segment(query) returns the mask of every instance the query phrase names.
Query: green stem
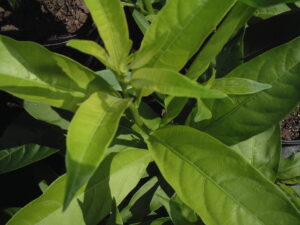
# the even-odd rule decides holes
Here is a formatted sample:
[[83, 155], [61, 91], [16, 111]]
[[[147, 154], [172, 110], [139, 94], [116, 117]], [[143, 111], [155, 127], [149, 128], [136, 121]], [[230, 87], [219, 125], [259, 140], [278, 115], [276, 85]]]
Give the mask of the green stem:
[[122, 2], [122, 5], [125, 6], [135, 8], [136, 7], [135, 4], [132, 3]]
[[144, 123], [141, 118], [139, 114], [137, 109], [134, 104], [131, 104], [129, 108], [133, 117], [134, 120], [137, 126], [139, 127], [141, 135], [145, 138], [148, 138], [149, 136], [150, 131], [144, 124]]

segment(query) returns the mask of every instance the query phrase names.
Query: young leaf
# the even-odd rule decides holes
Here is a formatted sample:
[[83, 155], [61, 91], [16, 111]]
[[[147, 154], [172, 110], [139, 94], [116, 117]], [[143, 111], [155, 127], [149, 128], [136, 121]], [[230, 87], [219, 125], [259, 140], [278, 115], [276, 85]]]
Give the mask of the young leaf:
[[254, 7], [265, 7], [278, 4], [283, 3], [290, 3], [298, 1], [299, 0], [240, 0], [238, 1], [244, 2], [244, 3]]
[[109, 61], [109, 57], [105, 49], [97, 43], [93, 41], [85, 40], [77, 40], [73, 39], [68, 42], [67, 45], [68, 46], [78, 50], [79, 51], [93, 56], [97, 59], [103, 64], [109, 68], [113, 67], [112, 66]]
[[101, 161], [104, 155], [106, 149], [109, 145], [116, 132], [120, 118], [125, 110], [130, 105], [130, 100], [117, 98], [101, 92], [97, 92], [90, 96], [79, 108], [70, 124], [67, 137], [67, 158], [66, 162], [67, 166], [67, 180], [65, 200], [65, 209], [71, 201], [77, 190], [87, 182], [93, 174]]
[[141, 89], [145, 89], [151, 91], [151, 92], [156, 91], [163, 94], [167, 94], [175, 96], [183, 97], [206, 98], [224, 98], [227, 96], [221, 92], [214, 90], [206, 88], [194, 81], [193, 81], [178, 73], [177, 72], [165, 69], [144, 68], [137, 71], [133, 74], [132, 81], [132, 85], [136, 88]]
[[113, 198], [118, 206], [121, 202], [137, 184], [143, 175], [150, 160], [148, 151], [142, 150], [136, 150], [132, 149], [118, 154], [114, 153], [107, 156], [101, 164], [87, 185], [79, 190], [76, 194], [76, 199], [72, 200], [69, 207], [66, 211], [62, 212], [64, 194], [66, 183], [66, 176], [63, 176], [57, 180], [47, 189], [46, 193], [30, 203], [23, 208], [9, 221], [7, 225], [22, 225], [26, 224], [35, 225], [52, 225], [56, 224], [67, 225], [98, 224], [104, 217], [108, 215], [111, 210]]
[[202, 50], [200, 51], [190, 67], [187, 74], [188, 77], [196, 81], [198, 77], [206, 71], [210, 64], [220, 52], [224, 46], [229, 40], [235, 31], [236, 32], [239, 28], [245, 25], [248, 19], [250, 19], [255, 10], [255, 9], [246, 5], [242, 3], [237, 3], [228, 14], [217, 30], [208, 41], [204, 46]]
[[239, 78], [238, 77], [234, 78], [228, 77], [230, 78], [225, 78], [215, 79], [212, 84], [211, 88], [218, 90], [229, 95], [239, 95], [252, 94], [263, 91], [264, 90], [269, 89], [272, 87], [271, 85], [258, 82], [249, 79]]
[[141, 30], [144, 35], [146, 31], [147, 30], [150, 24], [149, 23], [143, 14], [138, 11], [139, 10], [134, 10], [132, 14], [133, 17], [140, 30]]
[[147, 65], [151, 67], [173, 69], [171, 70], [179, 71], [186, 63], [197, 51], [209, 35], [217, 26], [226, 14], [231, 8], [235, 2], [235, 0], [212, 0], [208, 1], [196, 0], [190, 0], [188, 5], [185, 0], [174, 0], [168, 2], [158, 14], [153, 21], [146, 33], [141, 46], [141, 50], [152, 45], [166, 35], [167, 39], [164, 45], [160, 50]]
[[20, 42], [4, 36], [0, 36], [0, 89], [8, 92], [18, 97], [28, 100], [41, 102], [52, 106], [59, 107], [69, 110], [74, 110], [78, 107], [77, 104], [83, 101], [85, 97], [85, 90], [81, 88], [64, 73], [53, 58], [53, 53], [35, 43], [29, 42]]
[[264, 174], [266, 178], [270, 179], [273, 183], [276, 180], [278, 171], [279, 164], [281, 153], [281, 138], [279, 125], [275, 125], [269, 129], [247, 140], [232, 146], [232, 148], [238, 152], [254, 167]]
[[210, 119], [212, 117], [212, 113], [211, 112], [205, 104], [199, 97], [197, 100], [197, 111], [195, 115], [194, 120], [196, 122], [201, 122], [199, 121]]
[[21, 146], [12, 148], [5, 150], [0, 150], [0, 174], [6, 173], [26, 166], [43, 159], [59, 151], [57, 149], [49, 148], [51, 147], [40, 146], [36, 144], [28, 144]]
[[96, 74], [106, 81], [115, 91], [122, 91], [122, 87], [120, 85], [119, 81], [117, 79], [116, 75], [110, 70], [100, 70], [102, 71], [97, 71]]
[[24, 101], [23, 106], [26, 111], [33, 117], [38, 120], [43, 121], [47, 123], [55, 125], [60, 127], [61, 129], [66, 130], [68, 129], [70, 122], [61, 117], [51, 106], [44, 104], [31, 101]]
[[238, 143], [264, 131], [276, 124], [288, 114], [299, 103], [300, 95], [300, 76], [298, 75], [300, 70], [300, 38], [296, 38], [295, 40], [271, 50], [238, 67], [225, 77], [228, 78], [242, 78], [254, 80], [258, 82], [271, 84], [272, 88], [252, 95], [238, 96], [232, 96], [232, 101], [228, 100], [216, 100], [211, 109], [213, 116], [209, 123], [205, 124], [198, 123], [194, 126], [202, 129], [221, 140], [225, 143], [231, 145]]
[[295, 184], [300, 183], [300, 153], [296, 153], [291, 157], [284, 159], [280, 161], [279, 168], [278, 179], [282, 182], [288, 184]]
[[148, 141], [151, 153], [161, 172], [170, 185], [174, 188], [177, 194], [183, 202], [197, 213], [207, 225], [214, 224], [234, 225], [249, 224], [261, 224], [265, 225], [284, 224], [295, 225], [299, 224], [299, 219], [300, 213], [295, 207], [277, 187], [269, 181], [257, 170], [244, 160], [242, 156], [216, 139], [204, 133], [189, 127], [183, 126], [171, 126], [153, 132]]
[[111, 63], [115, 68], [117, 68], [123, 72], [123, 68], [127, 62], [127, 58], [131, 48], [132, 43], [129, 38], [129, 34], [125, 14], [121, 5], [120, 0], [84, 0], [89, 9], [94, 21], [97, 26], [98, 30], [110, 57]]

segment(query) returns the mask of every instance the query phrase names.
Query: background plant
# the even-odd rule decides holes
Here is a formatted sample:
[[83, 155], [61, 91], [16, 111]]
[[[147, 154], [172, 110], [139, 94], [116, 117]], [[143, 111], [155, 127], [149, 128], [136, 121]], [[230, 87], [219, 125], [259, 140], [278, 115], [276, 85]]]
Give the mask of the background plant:
[[[299, 103], [300, 91], [299, 65], [300, 59], [300, 40], [297, 38], [246, 62], [240, 57], [243, 53], [241, 42], [243, 35], [238, 32], [254, 14], [256, 8], [286, 1], [255, 1], [191, 0], [188, 4], [182, 0], [169, 1], [154, 17], [150, 25], [143, 28], [145, 35], [140, 48], [134, 52], [121, 2], [117, 0], [85, 0], [105, 46], [101, 46], [94, 42], [82, 40], [71, 40], [68, 45], [85, 53], [93, 55], [108, 68], [96, 73], [68, 58], [51, 52], [34, 43], [16, 41], [4, 36], [0, 36], [0, 88], [25, 100], [24, 106], [35, 118], [54, 124], [67, 131], [66, 143], [67, 151], [66, 161], [67, 173], [45, 188], [45, 193], [17, 212], [7, 224], [200, 224], [237, 224], [299, 224], [299, 190], [287, 185], [299, 183], [298, 156], [280, 161], [281, 148], [278, 122]], [[14, 170], [52, 154], [58, 150], [34, 145], [28, 145], [1, 151], [1, 172]], [[151, 94], [163, 108], [158, 114], [143, 102], [143, 97]], [[75, 112], [70, 123], [50, 107], [56, 107]]]

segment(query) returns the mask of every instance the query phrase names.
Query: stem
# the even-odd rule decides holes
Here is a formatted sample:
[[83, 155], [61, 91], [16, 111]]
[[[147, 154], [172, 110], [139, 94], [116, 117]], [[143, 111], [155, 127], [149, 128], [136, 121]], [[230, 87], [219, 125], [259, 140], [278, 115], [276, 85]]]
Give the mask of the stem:
[[132, 3], [122, 2], [122, 5], [125, 6], [135, 8], [136, 7], [135, 4]]
[[[150, 130], [144, 125], [144, 123], [139, 114], [138, 109], [141, 99], [141, 91], [139, 91], [138, 96], [138, 97], [133, 104], [130, 104], [129, 108], [132, 115], [133, 119], [138, 127], [139, 129], [140, 134], [146, 139], [149, 137]], [[127, 92], [127, 84], [124, 80], [120, 82], [123, 92], [123, 96], [124, 98], [128, 98], [130, 97], [128, 93]]]
[[150, 131], [144, 124], [144, 123], [139, 115], [138, 111], [134, 104], [131, 104], [129, 108], [133, 117], [134, 120], [137, 126], [139, 127], [141, 134], [144, 138], [148, 138], [149, 136]]

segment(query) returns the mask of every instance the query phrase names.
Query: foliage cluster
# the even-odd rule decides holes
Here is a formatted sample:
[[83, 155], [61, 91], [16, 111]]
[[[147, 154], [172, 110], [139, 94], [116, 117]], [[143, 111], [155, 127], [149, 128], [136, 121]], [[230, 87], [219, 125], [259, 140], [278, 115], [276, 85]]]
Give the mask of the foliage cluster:
[[[105, 46], [86, 40], [70, 40], [68, 46], [93, 56], [106, 66], [106, 70], [95, 72], [66, 57], [49, 51], [36, 43], [16, 41], [0, 35], [0, 89], [23, 99], [25, 109], [35, 118], [55, 125], [66, 131], [66, 163], [67, 173], [45, 188], [44, 194], [16, 212], [7, 225], [41, 224], [45, 225], [64, 224], [68, 225], [121, 224], [158, 224], [255, 225], [300, 225], [300, 208], [299, 189], [289, 185], [299, 183], [300, 173], [300, 155], [280, 160], [281, 149], [279, 121], [300, 103], [300, 38], [295, 39], [245, 62], [243, 56], [243, 27], [253, 15], [261, 15], [269, 9], [287, 6], [281, 5], [269, 8], [276, 3], [289, 3], [293, 1], [273, 0], [173, 0], [166, 3], [150, 0], [121, 2], [117, 0], [85, 0]], [[0, 172], [5, 173], [30, 164], [57, 152], [57, 149], [31, 144], [0, 151]], [[134, 7], [133, 15], [144, 35], [140, 48], [133, 52], [123, 6]], [[161, 110], [154, 111], [142, 98], [150, 95], [161, 105]], [[63, 118], [52, 107], [60, 108], [75, 113], [71, 121]]]

